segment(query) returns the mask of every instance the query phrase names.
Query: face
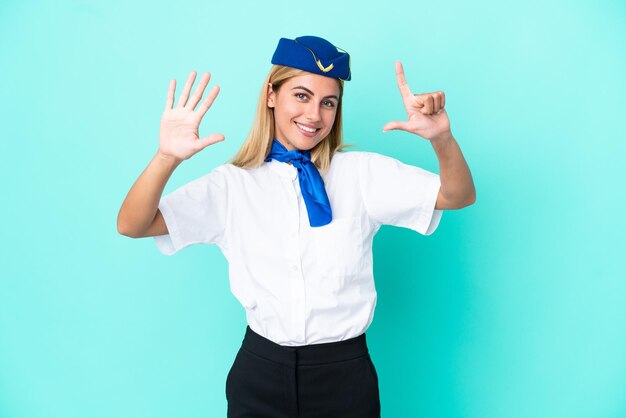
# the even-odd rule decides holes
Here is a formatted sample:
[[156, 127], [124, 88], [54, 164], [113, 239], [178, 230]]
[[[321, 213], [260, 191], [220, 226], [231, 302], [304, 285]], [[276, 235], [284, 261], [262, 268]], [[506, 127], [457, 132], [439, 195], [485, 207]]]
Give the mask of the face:
[[290, 78], [281, 85], [278, 92], [273, 90], [272, 85], [268, 86], [268, 107], [274, 108], [275, 130], [276, 139], [289, 150], [310, 150], [323, 140], [330, 132], [334, 124], [340, 93], [338, 82], [336, 79], [312, 73]]

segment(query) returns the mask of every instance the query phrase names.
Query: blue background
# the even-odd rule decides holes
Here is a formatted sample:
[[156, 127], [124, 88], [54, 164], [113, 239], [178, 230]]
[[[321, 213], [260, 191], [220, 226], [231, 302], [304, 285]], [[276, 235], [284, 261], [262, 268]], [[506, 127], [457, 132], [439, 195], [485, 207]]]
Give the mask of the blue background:
[[384, 123], [404, 116], [394, 74], [394, 60], [401, 60], [413, 92], [444, 91], [452, 129], [470, 165], [477, 189], [477, 204], [463, 210], [446, 212], [436, 233], [428, 238], [404, 228], [383, 227], [374, 241], [375, 274], [379, 297], [375, 320], [366, 335], [379, 376], [383, 417], [518, 418], [616, 418], [626, 416], [626, 290], [623, 156], [626, 150], [626, 53], [626, 4], [622, 1], [444, 1], [347, 2], [157, 1], [3, 1], [0, 7], [0, 36], [2, 239], [0, 262], [0, 418], [137, 418], [226, 416], [225, 379], [244, 334], [245, 314], [229, 290], [227, 264], [216, 246], [192, 246], [169, 258], [159, 253], [152, 239], [131, 239], [117, 234], [116, 218], [124, 196], [158, 148], [158, 128], [170, 78], [178, 79], [177, 97], [190, 70], [210, 71], [223, 90], [201, 124], [200, 135], [221, 131], [227, 138], [180, 165], [165, 189], [166, 193], [209, 171], [236, 153], [247, 133], [271, 55], [280, 36], [320, 35], [352, 53], [353, 80], [347, 83], [344, 101], [346, 142], [437, 172], [437, 159], [428, 141], [402, 132], [381, 133]]

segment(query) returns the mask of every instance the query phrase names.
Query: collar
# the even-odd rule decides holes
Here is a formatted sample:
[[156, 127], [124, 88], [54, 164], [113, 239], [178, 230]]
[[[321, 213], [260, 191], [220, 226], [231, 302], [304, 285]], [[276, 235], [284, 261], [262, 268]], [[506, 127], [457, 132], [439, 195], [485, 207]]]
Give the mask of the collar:
[[292, 165], [285, 162], [281, 162], [273, 159], [271, 161], [264, 163], [269, 166], [270, 169], [280, 175], [280, 176], [288, 178], [293, 181], [297, 178], [297, 169]]

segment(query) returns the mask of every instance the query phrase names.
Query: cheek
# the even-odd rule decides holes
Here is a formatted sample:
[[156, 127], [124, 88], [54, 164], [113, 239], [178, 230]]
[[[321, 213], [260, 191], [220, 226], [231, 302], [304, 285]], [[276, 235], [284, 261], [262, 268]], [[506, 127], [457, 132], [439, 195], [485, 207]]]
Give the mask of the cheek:
[[278, 117], [284, 120], [292, 118], [298, 115], [298, 111], [297, 106], [295, 106], [287, 104], [283, 104], [278, 111], [278, 113], [275, 109], [275, 114], [278, 114]]
[[324, 119], [325, 123], [327, 129], [330, 130], [334, 124], [336, 115], [336, 112], [334, 111], [329, 111], [325, 117]]

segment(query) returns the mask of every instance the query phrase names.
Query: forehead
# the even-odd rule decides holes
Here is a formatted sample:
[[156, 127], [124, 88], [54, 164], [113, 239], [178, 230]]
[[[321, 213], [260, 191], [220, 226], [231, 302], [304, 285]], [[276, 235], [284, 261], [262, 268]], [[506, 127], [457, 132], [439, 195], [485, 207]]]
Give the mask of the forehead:
[[317, 95], [325, 96], [328, 95], [339, 95], [339, 83], [336, 79], [312, 73], [305, 73], [305, 74], [288, 79], [284, 84], [287, 89], [291, 89], [300, 86], [305, 87], [313, 92]]

